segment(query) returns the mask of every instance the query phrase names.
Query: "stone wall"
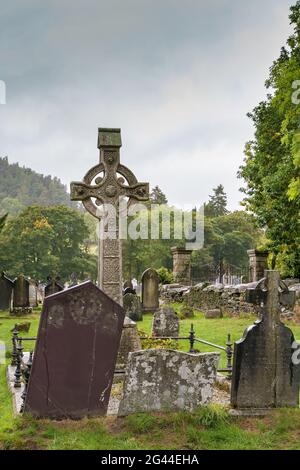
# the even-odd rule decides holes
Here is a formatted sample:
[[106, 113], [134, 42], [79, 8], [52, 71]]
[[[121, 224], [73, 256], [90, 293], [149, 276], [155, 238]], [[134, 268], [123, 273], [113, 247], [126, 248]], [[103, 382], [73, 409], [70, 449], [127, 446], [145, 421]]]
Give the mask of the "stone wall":
[[257, 308], [253, 304], [248, 304], [245, 300], [245, 295], [246, 285], [237, 287], [229, 286], [209, 286], [204, 288], [195, 286], [190, 289], [183, 297], [184, 301], [189, 305], [200, 310], [205, 311], [212, 309], [220, 308], [223, 314], [228, 313], [234, 315], [238, 315], [242, 313], [248, 314], [257, 312]]

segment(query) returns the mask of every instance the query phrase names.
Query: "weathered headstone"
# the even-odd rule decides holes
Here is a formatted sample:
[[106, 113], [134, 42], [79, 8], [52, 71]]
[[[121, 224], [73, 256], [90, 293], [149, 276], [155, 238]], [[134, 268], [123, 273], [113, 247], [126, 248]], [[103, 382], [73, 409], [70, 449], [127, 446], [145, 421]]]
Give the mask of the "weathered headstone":
[[57, 275], [57, 277], [52, 276], [48, 276], [47, 280], [47, 284], [46, 284], [44, 293], [46, 297], [55, 293], [56, 293], [60, 292], [64, 290], [64, 288], [63, 284], [60, 283], [60, 279]]
[[30, 307], [34, 307], [34, 308], [38, 306], [37, 294], [38, 294], [37, 290], [38, 290], [36, 281], [30, 280], [29, 281], [29, 303]]
[[32, 309], [29, 302], [29, 288], [30, 284], [28, 279], [26, 279], [24, 275], [20, 274], [14, 281], [13, 294], [13, 307], [11, 311], [11, 315], [20, 315], [30, 313]]
[[25, 404], [25, 411], [38, 417], [61, 418], [80, 418], [84, 416], [97, 416], [106, 414], [124, 319], [124, 309], [110, 298], [90, 281], [77, 286], [47, 297], [44, 303], [33, 362]]
[[212, 319], [221, 318], [223, 317], [222, 310], [220, 309], [210, 309], [206, 311], [205, 312], [205, 318], [208, 319]]
[[262, 305], [262, 319], [257, 321], [245, 331], [243, 338], [235, 343], [231, 397], [232, 406], [236, 408], [248, 408], [295, 407], [299, 405], [299, 393], [300, 365], [292, 359], [295, 346], [293, 332], [280, 321], [280, 300], [290, 295], [286, 286], [280, 281], [279, 272], [270, 270], [265, 272], [265, 278], [258, 282], [256, 288], [247, 291], [247, 300], [258, 305]]
[[138, 351], [142, 349], [140, 338], [136, 327], [136, 323], [126, 316], [124, 322], [120, 343], [116, 367], [117, 372], [124, 371], [128, 360], [129, 353], [132, 352]]
[[157, 337], [179, 337], [180, 322], [179, 318], [175, 312], [173, 308], [167, 307], [163, 307], [156, 312], [153, 317], [152, 332], [152, 336]]
[[173, 258], [173, 273], [174, 281], [177, 283], [188, 286], [191, 285], [191, 255], [192, 251], [184, 248], [178, 247], [174, 247], [171, 249]]
[[149, 268], [142, 274], [142, 305], [144, 311], [155, 311], [159, 306], [159, 276], [156, 270]]
[[2, 272], [0, 278], [0, 310], [8, 310], [10, 309], [12, 296], [13, 288], [14, 284], [12, 280], [6, 276], [4, 272]]
[[125, 312], [126, 315], [132, 320], [136, 322], [137, 321], [141, 321], [143, 318], [142, 307], [140, 299], [138, 296], [132, 293], [126, 293], [123, 297], [123, 305]]
[[120, 163], [120, 147], [122, 146], [120, 129], [116, 129], [98, 128], [98, 147], [100, 151], [100, 163], [89, 170], [82, 182], [71, 182], [71, 199], [75, 201], [81, 201], [87, 211], [100, 220], [104, 216], [98, 208], [104, 204], [111, 204], [116, 210], [117, 219], [112, 227], [107, 228], [107, 238], [100, 237], [99, 244], [99, 253], [98, 280], [100, 288], [116, 301], [122, 304], [122, 254], [121, 243], [119, 237], [119, 228], [118, 213], [120, 198], [128, 198], [128, 204], [140, 201], [147, 201], [149, 198], [149, 183], [139, 183], [133, 173], [126, 167]]
[[219, 353], [210, 353], [194, 354], [165, 349], [148, 349], [129, 354], [129, 358], [126, 370], [123, 397], [119, 409], [119, 415], [123, 416], [132, 413], [158, 411], [174, 411], [179, 410], [192, 412], [197, 406], [209, 404], [212, 398], [219, 357]]

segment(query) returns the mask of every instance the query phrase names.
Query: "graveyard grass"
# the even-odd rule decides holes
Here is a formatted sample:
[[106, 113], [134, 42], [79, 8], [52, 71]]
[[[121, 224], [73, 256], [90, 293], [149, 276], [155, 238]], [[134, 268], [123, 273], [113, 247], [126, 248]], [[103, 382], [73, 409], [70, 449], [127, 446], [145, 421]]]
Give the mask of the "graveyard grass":
[[[123, 418], [110, 417], [86, 419], [79, 421], [63, 420], [65, 421], [35, 420], [29, 416], [13, 418], [11, 398], [6, 385], [5, 368], [3, 364], [0, 368], [0, 449], [56, 449], [135, 450], [139, 449], [156, 450], [171, 449], [175, 450], [192, 449], [300, 449], [300, 410], [290, 409], [275, 410], [269, 415], [263, 418], [238, 418], [229, 416], [226, 408], [216, 405], [200, 409], [193, 414], [183, 413], [136, 414]], [[181, 335], [187, 335], [192, 321], [193, 322], [197, 337], [222, 345], [226, 342], [227, 333], [231, 332], [233, 341], [239, 339], [245, 328], [254, 321], [256, 317], [229, 318], [206, 320], [202, 314], [197, 312], [194, 319], [181, 320]], [[8, 318], [8, 313], [0, 312], [0, 340], [6, 342], [8, 350], [8, 363], [11, 346], [11, 330], [15, 322], [31, 321], [29, 336], [36, 335], [39, 319], [39, 311], [21, 319]], [[137, 323], [139, 330], [149, 334], [151, 329], [152, 315], [147, 313], [142, 322]], [[300, 340], [300, 325], [288, 324], [295, 333], [296, 338]], [[188, 341], [182, 341], [177, 345], [183, 350], [188, 351]], [[201, 345], [197, 346], [202, 352], [214, 349]], [[221, 367], [225, 365], [225, 358], [222, 357]]]

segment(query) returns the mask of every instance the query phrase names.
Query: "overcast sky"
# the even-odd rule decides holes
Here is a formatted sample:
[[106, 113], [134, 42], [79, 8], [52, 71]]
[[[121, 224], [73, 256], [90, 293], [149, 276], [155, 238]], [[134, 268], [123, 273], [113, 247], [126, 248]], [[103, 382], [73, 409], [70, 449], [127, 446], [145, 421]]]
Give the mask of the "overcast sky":
[[39, 172], [58, 176], [68, 187], [71, 180], [81, 180], [88, 169], [98, 162], [97, 127], [122, 127], [121, 161], [133, 170], [139, 181], [149, 181], [151, 186], [159, 185], [171, 203], [200, 205], [207, 199], [213, 187], [221, 183], [225, 186], [231, 210], [238, 208], [242, 195], [238, 190], [242, 182], [235, 177], [242, 160], [244, 143], [253, 136], [253, 127], [246, 115], [265, 95], [264, 83], [270, 66], [291, 32], [288, 19], [289, 7], [294, 1], [280, 0], [152, 0], [10, 0], [2, 0], [0, 15], [0, 79], [7, 83], [7, 105], [0, 105], [0, 156], [8, 155], [10, 162], [18, 162]]

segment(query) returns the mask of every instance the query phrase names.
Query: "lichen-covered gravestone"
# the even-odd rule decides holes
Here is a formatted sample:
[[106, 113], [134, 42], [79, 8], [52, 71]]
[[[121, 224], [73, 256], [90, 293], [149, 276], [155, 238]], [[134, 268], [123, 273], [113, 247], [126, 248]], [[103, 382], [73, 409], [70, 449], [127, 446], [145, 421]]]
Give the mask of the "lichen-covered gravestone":
[[106, 414], [124, 319], [124, 309], [91, 282], [88, 281], [79, 285], [45, 298], [38, 334], [37, 342], [28, 387], [25, 403], [25, 411], [37, 417], [62, 418], [80, 418], [84, 416], [97, 416]]
[[191, 354], [173, 350], [163, 349], [150, 349], [141, 351], [130, 353], [126, 370], [123, 399], [120, 404], [119, 415], [121, 416], [136, 412], [169, 411], [182, 410], [192, 412], [197, 406], [209, 404], [212, 398], [219, 357], [218, 353]]
[[179, 335], [180, 323], [179, 317], [178, 317], [173, 308], [167, 307], [163, 307], [155, 313], [153, 318], [152, 331], [152, 336], [157, 337], [176, 337]]
[[2, 272], [0, 278], [0, 310], [6, 310], [10, 309], [13, 287], [13, 281], [6, 276], [4, 272]]
[[142, 305], [144, 311], [155, 311], [159, 306], [159, 276], [155, 269], [149, 268], [142, 275]]
[[136, 321], [140, 321], [143, 319], [142, 308], [140, 298], [136, 295], [132, 293], [126, 293], [123, 297], [123, 305], [125, 312], [125, 313], [131, 320]]
[[236, 408], [254, 408], [258, 409], [276, 407], [299, 407], [299, 394], [300, 364], [293, 348], [297, 349], [292, 331], [280, 321], [280, 302], [285, 303], [289, 301], [291, 295], [286, 286], [280, 280], [279, 273], [275, 271], [265, 271], [265, 277], [257, 284], [256, 288], [247, 290], [247, 300], [258, 305], [263, 304], [262, 313], [262, 319], [257, 321], [245, 331], [243, 338], [235, 343], [231, 397], [232, 406]]

